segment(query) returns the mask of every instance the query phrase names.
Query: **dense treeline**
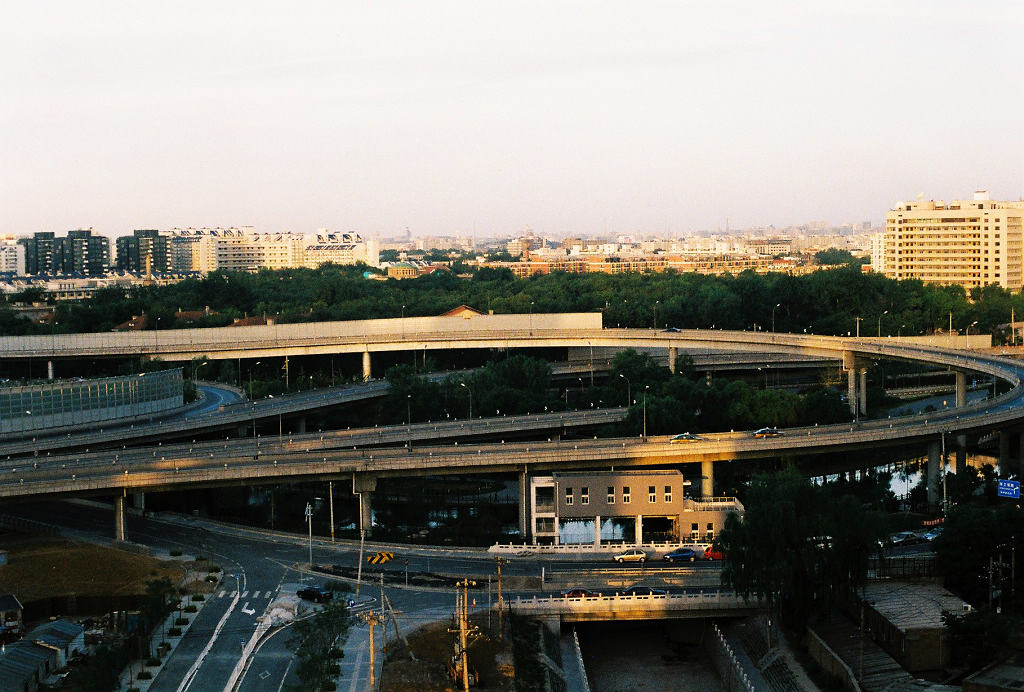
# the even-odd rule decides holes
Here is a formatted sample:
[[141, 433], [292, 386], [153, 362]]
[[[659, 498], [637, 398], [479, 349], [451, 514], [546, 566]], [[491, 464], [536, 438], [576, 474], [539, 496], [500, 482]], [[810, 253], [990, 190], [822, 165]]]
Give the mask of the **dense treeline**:
[[[246, 315], [269, 315], [286, 322], [436, 315], [461, 304], [501, 313], [603, 311], [605, 326], [755, 329], [784, 331], [829, 334], [855, 333], [857, 316], [863, 335], [916, 334], [947, 329], [951, 313], [954, 328], [962, 330], [975, 323], [975, 330], [996, 333], [1010, 320], [1011, 308], [1024, 313], [1024, 297], [993, 286], [973, 291], [970, 299], [961, 287], [925, 285], [917, 280], [895, 281], [846, 265], [801, 276], [747, 273], [717, 276], [670, 272], [646, 274], [551, 274], [518, 280], [506, 269], [482, 268], [468, 280], [443, 271], [413, 280], [370, 280], [363, 276], [367, 268], [327, 265], [317, 269], [266, 270], [254, 274], [217, 272], [173, 285], [100, 290], [89, 300], [57, 305], [55, 327], [58, 332], [106, 331], [138, 314], [148, 314], [150, 327], [164, 329], [186, 326], [175, 319], [176, 310], [201, 311], [208, 307], [213, 314], [200, 320], [201, 326], [219, 326]], [[46, 333], [51, 326], [31, 324], [0, 306], [0, 334]], [[11, 296], [10, 301], [40, 299], [37, 291]]]

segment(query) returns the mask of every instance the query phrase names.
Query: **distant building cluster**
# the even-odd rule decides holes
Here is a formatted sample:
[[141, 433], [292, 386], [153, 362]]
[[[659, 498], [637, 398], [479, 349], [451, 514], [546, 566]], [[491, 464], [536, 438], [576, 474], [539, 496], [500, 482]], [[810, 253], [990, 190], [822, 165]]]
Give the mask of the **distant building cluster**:
[[918, 279], [926, 283], [959, 285], [967, 289], [993, 284], [1015, 292], [1024, 288], [1024, 201], [992, 201], [986, 191], [977, 191], [971, 200], [901, 202], [887, 213], [885, 231], [874, 236], [871, 242], [871, 269], [893, 279]]

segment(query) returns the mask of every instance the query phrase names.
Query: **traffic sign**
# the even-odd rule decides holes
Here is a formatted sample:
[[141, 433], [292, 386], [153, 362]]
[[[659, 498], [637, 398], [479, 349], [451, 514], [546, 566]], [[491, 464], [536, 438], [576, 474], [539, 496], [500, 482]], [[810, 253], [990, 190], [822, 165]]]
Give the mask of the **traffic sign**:
[[1020, 481], [1000, 479], [999, 478], [998, 483], [997, 493], [999, 497], [1004, 497], [1016, 499], [1020, 498]]
[[371, 564], [383, 564], [393, 559], [394, 555], [392, 552], [378, 552], [375, 554], [367, 557], [367, 562]]

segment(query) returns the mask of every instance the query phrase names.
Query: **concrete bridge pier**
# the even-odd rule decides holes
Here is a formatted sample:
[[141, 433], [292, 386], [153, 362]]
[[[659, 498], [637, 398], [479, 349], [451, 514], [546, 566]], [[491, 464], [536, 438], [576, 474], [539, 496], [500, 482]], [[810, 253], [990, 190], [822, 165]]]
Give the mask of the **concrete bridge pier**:
[[1011, 455], [1011, 441], [1012, 431], [1004, 429], [999, 431], [998, 436], [999, 443], [998, 462], [1001, 470], [1010, 469]]
[[371, 361], [370, 351], [364, 350], [362, 357], [362, 373], [363, 381], [366, 382], [370, 380], [372, 376]]
[[594, 547], [599, 548], [601, 544], [601, 519], [600, 515], [596, 515], [594, 519]]
[[142, 513], [145, 509], [145, 494], [140, 492], [132, 494], [132, 502], [133, 508]]
[[528, 493], [527, 473], [525, 467], [519, 474], [519, 486], [518, 490], [519, 502], [519, 529], [521, 538], [526, 542], [532, 533], [529, 529], [527, 521], [527, 513], [529, 498]]
[[54, 366], [53, 361], [49, 360], [47, 363], [47, 380], [51, 380], [55, 379]]
[[125, 494], [114, 496], [113, 508], [114, 512], [114, 537], [116, 541], [126, 541]]
[[676, 371], [677, 348], [671, 345], [668, 349], [668, 367], [670, 372], [674, 374]]
[[859, 373], [859, 377], [860, 381], [859, 384], [860, 390], [859, 399], [860, 415], [867, 415], [867, 368], [860, 368]]
[[356, 473], [352, 477], [353, 485], [353, 493], [357, 495], [359, 500], [359, 529], [366, 536], [372, 536], [372, 492], [376, 490], [377, 478], [371, 475]]
[[956, 443], [955, 452], [953, 458], [953, 463], [951, 471], [955, 474], [962, 472], [966, 467], [966, 462], [967, 446], [968, 440], [965, 434], [956, 435]]
[[710, 460], [705, 460], [701, 462], [701, 496], [706, 498], [714, 496], [714, 462]]
[[967, 402], [967, 376], [965, 372], [959, 371], [955, 371], [955, 407], [963, 407]]
[[296, 425], [296, 432], [300, 434], [306, 433], [306, 416], [301, 416], [297, 418]]
[[941, 444], [941, 440], [936, 440], [928, 444], [928, 454], [926, 470], [926, 477], [927, 499], [929, 506], [935, 506], [939, 503], [940, 490], [939, 486], [940, 480]]

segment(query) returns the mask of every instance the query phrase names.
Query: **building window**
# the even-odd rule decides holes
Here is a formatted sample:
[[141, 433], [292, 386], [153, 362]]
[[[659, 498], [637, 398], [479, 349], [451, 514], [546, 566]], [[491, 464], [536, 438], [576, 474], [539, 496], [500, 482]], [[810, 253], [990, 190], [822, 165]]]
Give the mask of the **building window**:
[[573, 505], [573, 490], [570, 486], [565, 489], [565, 505], [569, 506]]
[[656, 503], [657, 499], [656, 486], [649, 486], [649, 503]]
[[623, 486], [622, 493], [622, 500], [623, 504], [629, 504], [631, 501], [630, 490], [630, 486]]
[[584, 485], [581, 489], [580, 495], [581, 505], [589, 505], [589, 488]]
[[672, 503], [672, 488], [669, 484], [664, 487], [664, 497], [666, 503]]
[[611, 505], [615, 503], [615, 492], [613, 486], [609, 486], [607, 489], [607, 504]]

